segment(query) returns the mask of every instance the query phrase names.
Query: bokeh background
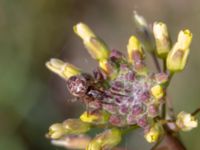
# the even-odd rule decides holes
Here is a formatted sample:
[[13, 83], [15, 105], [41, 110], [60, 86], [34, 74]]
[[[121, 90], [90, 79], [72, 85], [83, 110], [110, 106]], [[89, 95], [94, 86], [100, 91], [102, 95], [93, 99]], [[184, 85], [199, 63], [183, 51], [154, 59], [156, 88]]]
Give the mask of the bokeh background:
[[[191, 112], [196, 108], [200, 106], [200, 53], [199, 49], [200, 37], [200, 1], [196, 0], [103, 0], [0, 0], [0, 150], [60, 150], [61, 148], [52, 146], [49, 141], [44, 136], [51, 124], [55, 122], [60, 122], [66, 118], [77, 117], [84, 108], [78, 103], [69, 102], [73, 99], [67, 92], [65, 82], [57, 76], [53, 74], [45, 68], [45, 62], [52, 57], [56, 57], [72, 63], [81, 68], [89, 72], [98, 64], [91, 59], [89, 55], [85, 50], [79, 38], [73, 33], [72, 29], [73, 25], [81, 21], [85, 22], [91, 26], [96, 32], [101, 37], [108, 43], [111, 48], [116, 48], [125, 51], [127, 42], [130, 35], [134, 33], [134, 29], [132, 19], [132, 13], [135, 9], [146, 18], [150, 24], [156, 21], [163, 21], [167, 23], [174, 41], [179, 30], [183, 28], [189, 28], [193, 32], [194, 36], [190, 58], [185, 71], [175, 76], [170, 87], [170, 92], [176, 112], [183, 110]], [[125, 140], [124, 144], [127, 150], [148, 150], [150, 145], [145, 142], [141, 132], [137, 132], [132, 134]], [[199, 150], [200, 145], [199, 141], [200, 137], [200, 127], [187, 133], [182, 133], [182, 139], [189, 150]]]

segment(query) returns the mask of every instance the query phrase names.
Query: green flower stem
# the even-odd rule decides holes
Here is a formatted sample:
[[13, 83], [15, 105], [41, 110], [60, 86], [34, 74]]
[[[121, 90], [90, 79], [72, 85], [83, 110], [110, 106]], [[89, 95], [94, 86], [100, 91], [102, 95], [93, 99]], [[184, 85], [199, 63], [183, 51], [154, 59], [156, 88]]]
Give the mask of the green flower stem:
[[167, 73], [167, 70], [166, 59], [162, 59], [163, 63], [163, 72], [166, 73]]
[[[165, 119], [166, 117], [166, 103], [163, 103], [162, 108], [162, 118]], [[165, 99], [166, 99], [166, 98], [165, 97]]]
[[166, 104], [166, 109], [165, 107], [166, 111], [166, 114], [168, 114], [170, 118], [174, 119], [173, 118], [175, 117], [174, 114], [175, 116], [174, 111], [172, 101], [167, 95], [167, 89], [174, 75], [174, 73], [172, 72], [169, 73], [169, 77], [168, 81], [165, 86], [166, 90], [166, 94], [164, 98], [164, 99], [166, 103], [165, 106]]
[[197, 108], [192, 114], [191, 112], [192, 116], [193, 116], [197, 115], [200, 111], [200, 108]]
[[151, 55], [154, 62], [156, 68], [158, 72], [161, 72], [161, 68], [158, 60], [154, 51], [153, 53], [152, 51]]

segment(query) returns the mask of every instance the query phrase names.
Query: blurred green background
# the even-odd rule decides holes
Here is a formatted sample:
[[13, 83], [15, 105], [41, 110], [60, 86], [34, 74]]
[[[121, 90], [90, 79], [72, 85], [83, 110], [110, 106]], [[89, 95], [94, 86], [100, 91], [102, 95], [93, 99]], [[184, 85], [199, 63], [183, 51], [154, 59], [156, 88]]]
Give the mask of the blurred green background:
[[[166, 22], [172, 36], [173, 41], [176, 40], [176, 36], [180, 29], [185, 28], [189, 28], [193, 32], [194, 36], [190, 58], [185, 71], [175, 76], [170, 87], [170, 96], [173, 100], [174, 106], [177, 112], [183, 110], [191, 112], [196, 108], [200, 106], [200, 58], [199, 44], [200, 42], [200, 1], [196, 0], [131, 0], [0, 0], [0, 150], [47, 150], [62, 149], [52, 146], [44, 136], [51, 124], [55, 122], [59, 122], [70, 117], [77, 117], [83, 108], [79, 103], [71, 103], [70, 100], [73, 99], [68, 93], [64, 81], [46, 69], [44, 63], [52, 57], [56, 57], [72, 63], [89, 72], [98, 64], [89, 57], [78, 37], [73, 33], [72, 29], [73, 25], [81, 21], [85, 22], [91, 26], [96, 32], [101, 37], [108, 43], [111, 48], [116, 48], [125, 51], [127, 42], [130, 35], [134, 33], [134, 29], [132, 21], [132, 11], [136, 10], [145, 17], [151, 24], [155, 21], [162, 21]], [[148, 150], [150, 145], [145, 142], [141, 131], [129, 136], [129, 140], [125, 140], [125, 145], [127, 149], [144, 150]], [[182, 134], [182, 138], [186, 146], [190, 150], [199, 150], [200, 128]]]

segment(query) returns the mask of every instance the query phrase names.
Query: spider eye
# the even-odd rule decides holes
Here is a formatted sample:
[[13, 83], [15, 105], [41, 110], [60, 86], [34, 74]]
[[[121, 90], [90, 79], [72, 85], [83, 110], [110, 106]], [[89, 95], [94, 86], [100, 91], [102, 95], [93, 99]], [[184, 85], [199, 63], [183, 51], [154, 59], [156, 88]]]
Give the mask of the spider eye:
[[85, 95], [88, 89], [88, 84], [87, 80], [84, 76], [80, 75], [76, 75], [78, 76], [72, 76], [72, 77], [68, 79], [67, 83], [67, 87], [70, 93], [74, 96], [80, 97]]

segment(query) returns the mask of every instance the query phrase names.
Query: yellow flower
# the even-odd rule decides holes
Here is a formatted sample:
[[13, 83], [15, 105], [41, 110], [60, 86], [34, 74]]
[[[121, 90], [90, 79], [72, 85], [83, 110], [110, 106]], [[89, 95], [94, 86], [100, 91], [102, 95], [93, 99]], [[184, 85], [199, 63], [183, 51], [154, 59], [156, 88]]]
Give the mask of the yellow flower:
[[142, 46], [140, 42], [135, 36], [131, 36], [129, 39], [129, 41], [127, 47], [128, 55], [130, 63], [131, 62], [134, 64], [136, 60], [134, 60], [134, 52], [139, 52], [139, 53], [142, 59], [143, 55], [143, 53]]
[[108, 122], [109, 118], [109, 114], [104, 111], [101, 111], [97, 113], [91, 114], [86, 111], [80, 116], [80, 119], [84, 122], [96, 124], [104, 124]]
[[116, 128], [112, 128], [112, 129], [107, 130], [102, 133], [98, 135], [91, 141], [86, 149], [87, 150], [98, 150], [107, 149], [111, 149], [116, 146], [116, 145], [120, 143], [121, 139], [121, 134], [120, 130]]
[[153, 31], [156, 43], [156, 51], [158, 56], [162, 58], [165, 58], [167, 55], [170, 49], [170, 42], [169, 38], [168, 31], [166, 24], [165, 24], [161, 22], [155, 22], [153, 26]]
[[186, 131], [190, 131], [192, 129], [197, 127], [198, 126], [198, 122], [196, 118], [189, 113], [184, 112], [180, 112], [177, 117], [176, 124], [181, 130]]
[[164, 92], [162, 86], [160, 85], [156, 85], [151, 88], [151, 92], [155, 99], [159, 100], [160, 99], [164, 96]]
[[109, 55], [109, 51], [107, 46], [101, 39], [97, 37], [87, 25], [83, 23], [78, 23], [78, 24], [74, 26], [74, 32], [80, 37], [81, 37], [85, 46], [92, 57], [93, 58], [99, 61], [101, 60], [108, 59]]
[[89, 38], [95, 37], [96, 37], [96, 36], [90, 28], [85, 24], [80, 22], [81, 23], [79, 23], [73, 27], [75, 33], [85, 41], [89, 41], [91, 39]]
[[63, 127], [69, 132], [67, 133], [74, 134], [79, 134], [84, 133], [90, 130], [90, 126], [89, 124], [84, 122], [79, 119], [67, 119], [67, 120], [63, 122]]
[[159, 138], [163, 131], [162, 132], [162, 127], [158, 124], [157, 123], [153, 125], [147, 133], [145, 133], [145, 136], [144, 136], [147, 141], [147, 142], [151, 143], [156, 142]]
[[189, 49], [192, 39], [192, 33], [188, 30], [184, 30], [179, 32], [178, 39], [177, 41], [170, 52], [169, 53], [167, 57], [167, 67], [171, 72], [175, 72], [182, 71], [184, 69], [187, 62], [188, 57], [190, 49]]
[[64, 61], [54, 58], [50, 59], [46, 64], [47, 68], [53, 72], [57, 74], [61, 77], [67, 80], [68, 79], [72, 76], [76, 75], [81, 73], [81, 71], [77, 68], [71, 64], [63, 62]]
[[61, 123], [56, 123], [52, 125], [51, 125], [49, 129], [49, 134], [48, 132], [47, 137], [51, 138], [52, 139], [57, 139], [61, 138], [65, 133], [66, 135], [66, 130], [65, 129]]

